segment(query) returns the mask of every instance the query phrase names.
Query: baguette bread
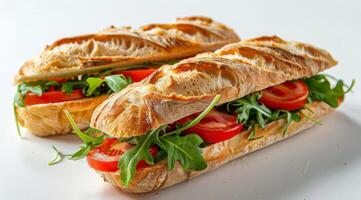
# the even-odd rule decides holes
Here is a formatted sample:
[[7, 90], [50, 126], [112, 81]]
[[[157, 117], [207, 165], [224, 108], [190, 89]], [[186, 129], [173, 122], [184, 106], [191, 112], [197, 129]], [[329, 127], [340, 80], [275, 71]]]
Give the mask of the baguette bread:
[[[283, 129], [286, 122], [285, 120], [281, 120], [270, 123], [263, 129], [257, 129], [257, 136], [264, 136], [259, 139], [250, 141], [247, 139], [249, 132], [246, 131], [232, 138], [222, 142], [216, 143], [206, 147], [202, 150], [204, 158], [208, 165], [207, 169], [200, 171], [194, 171], [188, 172], [183, 170], [179, 163], [176, 163], [175, 168], [169, 172], [167, 169], [167, 165], [166, 161], [162, 161], [146, 168], [137, 171], [137, 172], [127, 188], [120, 184], [120, 175], [119, 171], [115, 172], [103, 172], [97, 171], [104, 179], [106, 181], [126, 192], [133, 193], [139, 193], [150, 192], [159, 189], [165, 188], [205, 173], [215, 169], [235, 159], [257, 150], [263, 148], [294, 135], [314, 125], [314, 122], [309, 121], [301, 115], [301, 122], [292, 122], [288, 129], [287, 135], [283, 136]], [[314, 112], [303, 110], [304, 114], [314, 119], [319, 120], [332, 111], [334, 109], [322, 102], [315, 102], [307, 106]]]
[[130, 85], [126, 89], [114, 94], [96, 109], [91, 120], [91, 126], [111, 136], [125, 138], [143, 135], [150, 130], [155, 129], [162, 125], [170, 124], [182, 118], [204, 110], [216, 94], [221, 94], [221, 99], [218, 104], [222, 104], [242, 97], [249, 94], [286, 81], [312, 76], [324, 70], [333, 66], [337, 63], [328, 52], [304, 43], [292, 42], [287, 42], [275, 36], [270, 37], [260, 37], [225, 46], [213, 53], [205, 53], [182, 61], [174, 65], [163, 66], [142, 82]]
[[74, 77], [78, 75], [109, 68], [120, 68], [126, 66], [144, 63], [179, 59], [189, 57], [201, 52], [212, 51], [230, 43], [239, 41], [239, 38], [233, 30], [209, 18], [203, 17], [186, 17], [182, 18], [178, 18], [176, 22], [167, 24], [152, 24], [146, 25], [138, 29], [134, 29], [130, 27], [111, 27], [97, 33], [65, 38], [61, 39], [46, 47], [44, 51], [37, 57], [26, 62], [21, 68], [15, 78], [15, 82], [21, 82], [35, 80], [42, 80], [53, 77]]
[[[98, 33], [61, 39], [48, 46], [39, 56], [26, 62], [19, 71], [15, 79], [18, 83], [37, 80], [45, 80], [49, 78], [60, 77], [73, 77], [80, 74], [87, 74], [107, 68], [126, 68], [133, 65], [159, 61], [166, 61], [188, 57], [204, 51], [212, 51], [229, 43], [239, 41], [239, 38], [233, 30], [209, 18], [203, 17], [185, 17], [183, 18], [178, 18], [175, 23], [167, 24], [152, 24], [146, 25], [138, 29], [133, 29], [129, 27], [111, 27]], [[66, 108], [71, 113], [79, 127], [83, 128], [87, 128], [92, 114], [95, 108], [109, 96], [105, 95], [100, 97], [56, 103], [35, 105], [23, 107], [17, 107], [17, 113], [20, 125], [24, 126], [31, 132], [39, 136], [45, 136], [69, 133], [71, 128], [63, 112]]]

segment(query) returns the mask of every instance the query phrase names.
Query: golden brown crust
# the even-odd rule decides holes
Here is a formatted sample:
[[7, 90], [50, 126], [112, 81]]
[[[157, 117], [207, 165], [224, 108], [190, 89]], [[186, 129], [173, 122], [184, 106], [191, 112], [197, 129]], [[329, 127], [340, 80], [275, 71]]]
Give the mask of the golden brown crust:
[[26, 128], [32, 133], [38, 136], [46, 136], [64, 134], [71, 132], [72, 130], [71, 126], [64, 113], [64, 110], [68, 110], [70, 112], [76, 123], [82, 130], [88, 127], [91, 116], [96, 107], [108, 97], [108, 95], [104, 95], [98, 97], [79, 100], [56, 103], [42, 104], [30, 106], [16, 108], [18, 116], [19, 123]]
[[230, 43], [239, 41], [239, 38], [233, 30], [209, 18], [201, 17], [186, 17], [184, 18], [179, 18], [176, 22], [168, 24], [154, 24], [146, 25], [138, 29], [133, 29], [130, 27], [115, 27], [113, 26], [98, 33], [65, 38], [59, 40], [50, 45], [37, 57], [26, 62], [21, 68], [16, 78], [18, 82], [57, 76], [62, 77], [69, 75], [81, 74], [88, 71], [89, 69], [98, 70], [105, 68], [111, 68], [147, 62], [171, 60], [193, 56], [198, 53], [208, 51], [212, 51]]
[[[257, 136], [263, 136], [262, 138], [250, 141], [247, 140], [248, 132], [244, 132], [237, 136], [225, 141], [211, 145], [203, 149], [203, 156], [207, 162], [208, 166], [205, 170], [197, 172], [187, 172], [183, 170], [179, 163], [176, 164], [174, 169], [170, 171], [167, 170], [167, 165], [166, 161], [163, 161], [151, 166], [138, 171], [128, 187], [124, 187], [120, 182], [119, 172], [106, 173], [97, 171], [104, 177], [104, 180], [122, 189], [123, 191], [131, 193], [139, 193], [150, 192], [159, 189], [165, 188], [215, 169], [235, 159], [262, 148], [292, 136], [314, 125], [314, 123], [302, 117], [301, 122], [292, 122], [288, 129], [288, 133], [284, 138], [282, 133], [285, 124], [285, 120], [281, 120], [273, 122], [267, 125], [265, 129], [261, 129], [257, 130]], [[325, 103], [320, 102], [316, 102], [308, 106], [313, 112], [303, 110], [304, 114], [314, 119], [319, 120], [332, 111], [333, 109]]]
[[311, 76], [331, 67], [337, 63], [328, 52], [309, 45], [296, 42], [288, 42], [274, 36], [272, 37], [261, 37], [228, 45], [212, 53], [205, 53], [182, 61], [172, 66], [164, 66], [140, 83], [131, 85], [122, 91], [113, 95], [96, 109], [91, 121], [91, 126], [115, 137], [129, 137], [142, 135], [162, 125], [172, 123], [182, 118], [201, 111], [206, 108], [215, 95], [220, 94], [222, 98], [218, 104], [228, 102], [246, 95], [283, 82]]

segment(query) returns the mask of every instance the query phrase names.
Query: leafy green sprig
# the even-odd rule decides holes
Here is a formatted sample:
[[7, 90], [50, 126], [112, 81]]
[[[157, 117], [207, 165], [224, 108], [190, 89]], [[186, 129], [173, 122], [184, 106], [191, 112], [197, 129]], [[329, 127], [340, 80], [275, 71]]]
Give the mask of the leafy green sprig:
[[272, 110], [268, 108], [263, 104], [259, 102], [261, 95], [260, 93], [254, 93], [248, 96], [232, 101], [233, 102], [226, 103], [225, 107], [227, 112], [232, 113], [237, 113], [237, 122], [243, 124], [247, 130], [251, 130], [247, 140], [253, 140], [258, 139], [262, 136], [256, 137], [256, 128], [265, 128], [268, 123], [282, 119], [286, 120], [286, 125], [284, 126], [283, 133], [284, 137], [286, 135], [288, 128], [292, 121], [299, 122], [301, 118], [297, 111], [292, 112], [284, 110]]
[[84, 132], [81, 131], [77, 125], [69, 112], [70, 111], [65, 110], [64, 112], [70, 124], [73, 129], [73, 133], [75, 133], [82, 141], [83, 142], [79, 150], [71, 154], [66, 154], [58, 150], [56, 147], [52, 146], [56, 154], [54, 158], [47, 164], [50, 166], [60, 163], [64, 158], [66, 158], [70, 160], [78, 160], [83, 158], [86, 157], [89, 152], [94, 148], [100, 145], [104, 142], [104, 135], [96, 136], [95, 134], [101, 132], [96, 129], [92, 128], [91, 127]]
[[[332, 107], [335, 108], [339, 106], [339, 102], [345, 98], [345, 94], [346, 94], [351, 91], [355, 84], [355, 80], [352, 80], [351, 86], [347, 86], [342, 80], [339, 80], [329, 75], [319, 74], [320, 75], [316, 75], [309, 78], [305, 78], [303, 79], [306, 84], [307, 84], [309, 91], [308, 102], [311, 103], [315, 101], [322, 101], [326, 103]], [[334, 87], [332, 85], [328, 79], [329, 78], [333, 79], [336, 83]]]
[[82, 132], [76, 124], [70, 113], [66, 110], [64, 111], [73, 129], [73, 131], [83, 142], [83, 144], [79, 150], [71, 155], [68, 159], [75, 160], [76, 160], [84, 158], [92, 149], [98, 146], [103, 143], [104, 139], [104, 135], [98, 136], [94, 136], [95, 133], [100, 132], [96, 129], [92, 128], [91, 127], [84, 132]]
[[49, 162], [48, 163], [49, 166], [52, 166], [61, 162], [62, 160], [63, 162], [63, 159], [71, 155], [67, 154], [65, 154], [61, 152], [54, 146], [52, 146], [52, 147], [55, 152], [56, 153], [54, 158]]

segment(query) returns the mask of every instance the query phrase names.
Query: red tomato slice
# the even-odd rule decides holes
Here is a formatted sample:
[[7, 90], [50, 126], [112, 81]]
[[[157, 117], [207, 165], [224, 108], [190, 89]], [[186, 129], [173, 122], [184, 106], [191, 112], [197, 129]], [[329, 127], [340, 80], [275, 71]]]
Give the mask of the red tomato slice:
[[276, 86], [271, 87], [266, 89], [262, 91], [262, 96], [260, 102], [264, 104], [269, 108], [274, 109], [281, 109], [291, 111], [297, 110], [301, 108], [306, 104], [309, 91], [307, 86], [301, 79], [296, 81], [289, 81]]
[[47, 92], [45, 92], [40, 96], [37, 95], [30, 92], [28, 92], [25, 96], [24, 102], [26, 106], [34, 105], [37, 104], [41, 104], [52, 103], [68, 101], [73, 100], [81, 99], [85, 97], [81, 89], [74, 89], [72, 93], [68, 94], [61, 91], [51, 90]]
[[53, 81], [55, 81], [59, 83], [65, 82], [67, 80], [65, 78], [55, 77], [50, 77], [52, 78], [48, 78], [48, 80]]
[[118, 71], [114, 71], [113, 74], [123, 74], [124, 76], [131, 77], [132, 81], [134, 82], [138, 82], [144, 79], [154, 72], [157, 69], [149, 68], [147, 69], [136, 69], [132, 70]]
[[[105, 138], [104, 142], [98, 147], [90, 151], [87, 156], [87, 161], [90, 167], [97, 170], [105, 172], [114, 172], [118, 170], [118, 162], [122, 154], [134, 146], [125, 142], [121, 142], [114, 138]], [[154, 145], [151, 146], [149, 151], [154, 158], [158, 152], [158, 147]], [[137, 170], [150, 166], [142, 159], [137, 165]]]
[[[201, 137], [205, 142], [210, 143], [215, 143], [223, 141], [231, 138], [237, 135], [241, 132], [243, 128], [243, 124], [237, 124], [235, 116], [220, 112], [214, 109], [206, 115], [198, 124], [186, 130], [185, 133], [195, 133]], [[189, 116], [178, 121], [183, 124], [194, 119], [196, 116]]]

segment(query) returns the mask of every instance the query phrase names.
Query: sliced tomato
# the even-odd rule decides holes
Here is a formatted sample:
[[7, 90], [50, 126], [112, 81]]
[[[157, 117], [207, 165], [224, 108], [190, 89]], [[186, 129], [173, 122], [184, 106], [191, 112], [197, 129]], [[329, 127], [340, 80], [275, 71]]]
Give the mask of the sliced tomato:
[[154, 72], [157, 69], [149, 68], [147, 69], [136, 69], [132, 70], [118, 71], [114, 71], [113, 74], [123, 74], [124, 76], [131, 77], [132, 81], [134, 82], [138, 82], [144, 79]]
[[289, 81], [266, 89], [262, 91], [262, 96], [260, 102], [264, 104], [269, 108], [274, 109], [281, 109], [291, 111], [297, 110], [301, 108], [306, 104], [309, 91], [307, 86], [301, 79], [296, 81]]
[[[95, 148], [88, 153], [87, 157], [87, 161], [90, 167], [97, 170], [105, 172], [113, 172], [118, 170], [118, 162], [122, 154], [131, 149], [134, 146], [125, 142], [121, 142], [114, 138], [105, 138], [103, 143], [99, 147]], [[158, 146], [152, 145], [149, 151], [154, 158], [158, 152]], [[137, 170], [150, 166], [142, 159], [137, 165]]]
[[[213, 110], [206, 115], [198, 124], [184, 131], [188, 134], [191, 133], [195, 133], [201, 137], [205, 142], [210, 143], [215, 143], [223, 141], [231, 138], [237, 135], [241, 132], [243, 128], [243, 124], [238, 124], [236, 121], [236, 117], [213, 109]], [[183, 124], [194, 119], [196, 116], [193, 115], [182, 119], [177, 122]]]
[[54, 77], [49, 78], [47, 79], [51, 81], [57, 81], [55, 82], [61, 83], [66, 81], [66, 78]]
[[26, 106], [34, 105], [37, 104], [41, 104], [52, 103], [68, 101], [73, 100], [81, 99], [85, 97], [81, 89], [74, 89], [72, 93], [68, 94], [61, 91], [53, 90], [47, 91], [49, 92], [45, 92], [40, 96], [39, 96], [30, 92], [28, 92], [25, 96], [24, 102]]

